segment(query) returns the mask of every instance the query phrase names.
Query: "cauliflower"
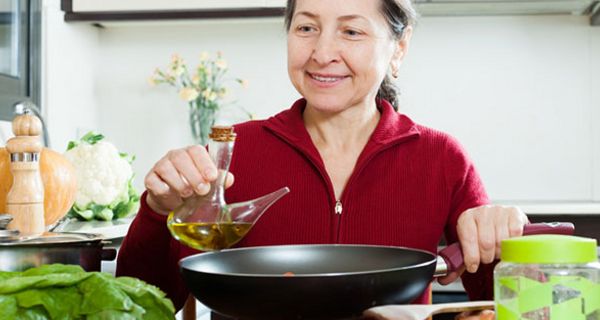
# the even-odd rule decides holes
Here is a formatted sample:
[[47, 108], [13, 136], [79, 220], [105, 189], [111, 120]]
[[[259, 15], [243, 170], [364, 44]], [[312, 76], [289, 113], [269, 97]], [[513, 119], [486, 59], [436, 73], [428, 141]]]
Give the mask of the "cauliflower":
[[90, 131], [78, 141], [71, 141], [66, 152], [65, 156], [75, 167], [78, 184], [78, 188], [74, 204], [69, 212], [70, 216], [86, 220], [98, 219], [103, 220], [110, 220], [124, 217], [137, 211], [139, 207], [139, 196], [132, 184], [134, 177], [131, 165], [133, 158], [124, 153], [120, 153], [112, 143], [103, 140], [104, 136]]

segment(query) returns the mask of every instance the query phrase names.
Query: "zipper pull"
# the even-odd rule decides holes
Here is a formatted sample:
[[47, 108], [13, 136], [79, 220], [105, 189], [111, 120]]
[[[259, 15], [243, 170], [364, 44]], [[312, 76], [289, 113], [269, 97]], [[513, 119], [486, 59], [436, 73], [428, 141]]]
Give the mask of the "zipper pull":
[[337, 200], [335, 206], [335, 214], [340, 215], [342, 214], [342, 209], [343, 209], [341, 201]]

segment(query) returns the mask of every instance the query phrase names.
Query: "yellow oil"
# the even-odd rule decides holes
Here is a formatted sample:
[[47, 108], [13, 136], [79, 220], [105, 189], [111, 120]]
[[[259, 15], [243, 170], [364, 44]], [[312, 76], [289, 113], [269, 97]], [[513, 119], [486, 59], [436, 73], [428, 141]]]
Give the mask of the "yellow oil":
[[172, 235], [179, 241], [192, 248], [204, 251], [214, 251], [229, 248], [243, 238], [252, 227], [252, 223], [234, 222], [203, 222], [177, 223], [173, 222], [171, 213], [168, 220], [167, 225]]

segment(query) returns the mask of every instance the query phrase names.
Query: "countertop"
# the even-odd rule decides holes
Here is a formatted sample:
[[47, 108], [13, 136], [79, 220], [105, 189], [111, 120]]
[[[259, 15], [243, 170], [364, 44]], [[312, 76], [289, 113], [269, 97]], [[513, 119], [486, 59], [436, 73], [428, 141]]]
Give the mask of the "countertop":
[[498, 202], [497, 204], [515, 205], [522, 209], [527, 215], [596, 215], [600, 216], [600, 202], [516, 202], [512, 203], [507, 201], [505, 202]]
[[110, 221], [80, 221], [76, 219], [71, 219], [65, 224], [58, 227], [55, 231], [66, 232], [94, 233], [102, 235], [103, 238], [108, 239], [116, 239], [123, 238], [127, 233], [130, 225], [133, 219], [133, 217], [124, 218]]
[[[523, 210], [527, 215], [571, 215], [600, 216], [600, 202], [547, 202], [543, 203], [539, 202], [516, 202], [512, 203], [508, 202], [499, 202], [496, 204], [509, 204], [517, 206]], [[60, 231], [67, 232], [72, 232], [95, 233], [103, 235], [107, 239], [121, 238], [125, 236], [134, 217], [129, 217], [110, 221], [79, 221], [75, 219], [71, 219], [66, 225], [60, 227]]]

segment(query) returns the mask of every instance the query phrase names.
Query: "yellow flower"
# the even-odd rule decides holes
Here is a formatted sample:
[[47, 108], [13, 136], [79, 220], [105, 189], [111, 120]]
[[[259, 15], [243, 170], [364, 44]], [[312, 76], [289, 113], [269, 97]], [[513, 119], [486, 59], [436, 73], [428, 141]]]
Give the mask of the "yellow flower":
[[223, 70], [227, 68], [227, 63], [224, 59], [220, 59], [216, 61], [215, 64], [217, 68]]
[[175, 54], [172, 55], [171, 60], [171, 64], [173, 65], [177, 64], [181, 64], [182, 60], [182, 59], [179, 55], [175, 53]]
[[[187, 66], [185, 61], [179, 54], [173, 54], [167, 67], [161, 70], [157, 68], [152, 76], [147, 80], [150, 85], [163, 84], [167, 84], [176, 88], [181, 99], [188, 102], [200, 99], [202, 100], [198, 102], [209, 102], [212, 108], [220, 109], [222, 100], [228, 99], [229, 91], [223, 84], [224, 76], [228, 68], [228, 64], [220, 51], [212, 54], [203, 50], [199, 56], [200, 61], [197, 66]], [[243, 87], [247, 87], [248, 83], [246, 80], [238, 79], [234, 79]], [[245, 111], [248, 116], [254, 116]]]
[[202, 53], [201, 51], [200, 57], [200, 61], [203, 62], [209, 59], [210, 56], [208, 52], [204, 51]]
[[171, 61], [170, 70], [172, 71], [171, 74], [176, 77], [180, 76], [184, 73], [185, 69], [185, 62], [179, 55], [175, 54], [172, 57]]
[[180, 98], [186, 101], [190, 101], [195, 100], [198, 96], [199, 95], [198, 91], [193, 88], [187, 87], [180, 89], [179, 94]]
[[200, 80], [200, 76], [198, 75], [194, 75], [191, 80], [193, 84], [197, 86], [198, 84], [199, 86]]
[[171, 75], [175, 77], [179, 77], [184, 73], [185, 69], [184, 65], [173, 65], [172, 67], [172, 71]]

